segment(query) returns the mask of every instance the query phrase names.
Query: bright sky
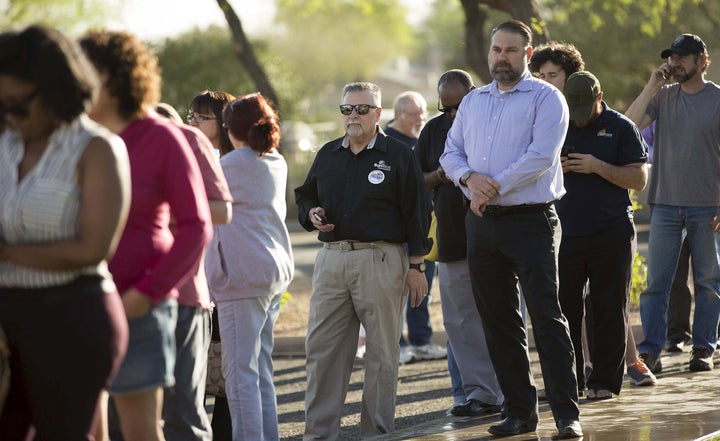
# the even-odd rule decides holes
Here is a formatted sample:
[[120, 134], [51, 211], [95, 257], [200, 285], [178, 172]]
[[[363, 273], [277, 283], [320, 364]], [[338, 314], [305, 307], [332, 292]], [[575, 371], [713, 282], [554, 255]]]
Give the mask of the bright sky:
[[[125, 5], [122, 11], [120, 21], [113, 26], [123, 28], [136, 34], [141, 38], [147, 40], [153, 40], [177, 34], [195, 27], [204, 28], [212, 24], [226, 25], [225, 18], [215, 0], [123, 0]], [[261, 33], [271, 23], [275, 13], [274, 1], [266, 0], [229, 0], [231, 4], [241, 19], [245, 32], [251, 35]], [[416, 22], [420, 20], [432, 0], [400, 0], [408, 7], [411, 12], [408, 18], [409, 22]]]

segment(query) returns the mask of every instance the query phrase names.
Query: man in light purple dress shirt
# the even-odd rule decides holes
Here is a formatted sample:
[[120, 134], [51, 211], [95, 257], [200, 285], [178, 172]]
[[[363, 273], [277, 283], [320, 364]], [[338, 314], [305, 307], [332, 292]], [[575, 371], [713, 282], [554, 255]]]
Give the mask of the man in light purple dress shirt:
[[440, 161], [448, 177], [460, 187], [471, 202], [466, 219], [468, 242], [468, 261], [476, 304], [482, 318], [493, 365], [505, 398], [504, 406], [505, 420], [488, 428], [491, 434], [505, 436], [535, 431], [538, 423], [538, 402], [527, 353], [528, 342], [520, 311], [520, 302], [517, 284], [519, 280], [530, 316], [545, 383], [546, 394], [559, 432], [553, 439], [577, 438], [583, 435], [579, 422], [578, 394], [573, 349], [566, 320], [560, 309], [558, 298], [557, 252], [560, 242], [561, 228], [553, 203], [565, 193], [559, 155], [569, 123], [568, 108], [561, 93], [544, 81], [532, 77], [527, 68], [532, 51], [532, 32], [524, 23], [511, 19], [492, 30], [488, 63], [495, 80], [491, 84], [473, 91], [463, 99], [447, 139], [444, 153]]

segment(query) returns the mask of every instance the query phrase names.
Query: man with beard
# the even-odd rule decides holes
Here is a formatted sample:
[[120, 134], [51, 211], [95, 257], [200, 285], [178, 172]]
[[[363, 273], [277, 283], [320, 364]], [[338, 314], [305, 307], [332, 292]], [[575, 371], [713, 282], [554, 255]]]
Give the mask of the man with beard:
[[667, 331], [668, 299], [683, 239], [686, 235], [692, 257], [696, 301], [692, 332], [692, 353], [689, 363], [689, 371], [707, 371], [713, 368], [712, 355], [717, 345], [720, 310], [720, 266], [717, 261], [720, 245], [720, 123], [720, 87], [704, 78], [711, 61], [705, 44], [696, 34], [682, 34], [675, 39], [670, 48], [661, 52], [661, 58], [668, 60], [655, 70], [640, 94], [625, 113], [642, 129], [656, 120], [653, 162], [647, 202], [652, 206], [648, 247], [648, 286], [639, 299], [644, 338], [639, 347], [639, 352], [650, 369], [657, 373], [661, 370], [660, 357]]
[[451, 129], [440, 162], [448, 177], [461, 188], [470, 201], [470, 209], [465, 218], [468, 243], [468, 262], [475, 301], [483, 323], [491, 359], [503, 394], [505, 420], [489, 428], [490, 434], [506, 436], [535, 431], [538, 424], [538, 400], [528, 360], [528, 341], [520, 310], [519, 281], [531, 320], [548, 398], [558, 430], [555, 440], [583, 436], [579, 421], [578, 395], [573, 352], [567, 322], [559, 307], [557, 253], [562, 233], [553, 202], [565, 193], [559, 155], [569, 124], [568, 107], [560, 91], [546, 82], [533, 77], [527, 68], [532, 52], [532, 33], [528, 26], [516, 19], [501, 24], [492, 31], [488, 63], [495, 81], [471, 92], [462, 101]]
[[381, 113], [381, 91], [377, 85], [370, 83], [351, 83], [344, 87], [340, 108], [346, 135], [324, 145], [318, 153], [303, 185], [295, 189], [299, 223], [308, 231], [319, 230], [318, 238], [324, 243], [315, 261], [306, 344], [307, 375], [305, 440], [335, 439], [339, 437], [344, 402], [356, 352], [360, 323], [366, 330], [366, 356], [360, 429], [361, 438], [366, 438], [393, 431], [398, 371], [399, 343], [402, 321], [403, 294], [410, 293], [409, 304], [414, 308], [423, 301], [428, 292], [423, 260], [431, 245], [428, 234], [430, 216], [422, 173], [412, 150], [400, 141], [385, 135], [378, 125]]

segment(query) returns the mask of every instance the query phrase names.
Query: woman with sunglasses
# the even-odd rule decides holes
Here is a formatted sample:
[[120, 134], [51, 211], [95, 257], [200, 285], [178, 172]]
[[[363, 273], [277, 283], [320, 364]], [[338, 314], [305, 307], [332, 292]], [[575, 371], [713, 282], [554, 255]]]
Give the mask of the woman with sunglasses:
[[89, 440], [94, 430], [93, 421], [102, 390], [109, 385], [125, 353], [128, 340], [128, 329], [121, 302], [109, 272], [107, 261], [114, 253], [127, 217], [130, 200], [130, 172], [127, 152], [121, 139], [90, 120], [86, 114], [99, 88], [96, 72], [75, 43], [54, 30], [39, 26], [31, 26], [21, 31], [0, 34], [0, 117], [7, 126], [0, 137], [0, 324], [8, 338], [10, 351], [11, 387], [0, 421], [0, 440], [31, 440], [33, 428], [37, 439]]
[[278, 116], [271, 103], [260, 94], [240, 96], [226, 106], [223, 112], [223, 121], [235, 149], [221, 157], [221, 164], [234, 200], [232, 219], [229, 224], [216, 227], [216, 233], [208, 249], [205, 267], [212, 296], [217, 306], [222, 346], [222, 368], [232, 423], [232, 441], [249, 440], [277, 440], [279, 436], [271, 354], [273, 349], [273, 329], [279, 314], [280, 300], [293, 277], [294, 265], [289, 234], [285, 224], [287, 210], [285, 197], [288, 168], [284, 158], [278, 151], [281, 136]]
[[90, 32], [80, 40], [81, 46], [98, 71], [103, 84], [98, 101], [89, 115], [121, 136], [127, 145], [132, 175], [132, 200], [127, 224], [119, 243], [117, 253], [110, 262], [110, 269], [121, 294], [130, 329], [128, 352], [110, 389], [124, 439], [148, 441], [165, 440], [160, 422], [164, 388], [174, 386], [175, 330], [178, 311], [177, 288], [190, 275], [202, 256], [202, 252], [212, 233], [209, 209], [198, 164], [185, 137], [175, 124], [155, 113], [153, 109], [159, 98], [160, 78], [156, 56], [131, 33], [102, 31]]

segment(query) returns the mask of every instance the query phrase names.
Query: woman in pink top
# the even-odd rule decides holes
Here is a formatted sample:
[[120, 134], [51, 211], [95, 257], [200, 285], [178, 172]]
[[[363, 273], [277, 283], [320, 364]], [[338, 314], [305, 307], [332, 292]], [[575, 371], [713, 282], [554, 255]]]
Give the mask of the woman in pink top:
[[[133, 35], [125, 32], [95, 31], [80, 39], [81, 46], [98, 71], [103, 84], [99, 98], [90, 116], [116, 133], [125, 141], [130, 160], [132, 183], [132, 200], [127, 224], [110, 267], [122, 297], [130, 328], [130, 341], [127, 355], [110, 389], [125, 440], [164, 440], [160, 423], [164, 388], [174, 385], [175, 339], [178, 287], [185, 282], [198, 262], [212, 233], [208, 204], [201, 175], [191, 149], [179, 128], [171, 122], [155, 113], [153, 108], [159, 97], [160, 79], [155, 55]], [[171, 212], [174, 225], [170, 231]]]

